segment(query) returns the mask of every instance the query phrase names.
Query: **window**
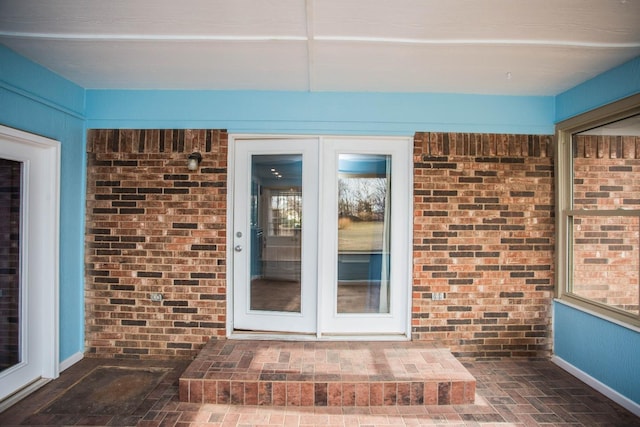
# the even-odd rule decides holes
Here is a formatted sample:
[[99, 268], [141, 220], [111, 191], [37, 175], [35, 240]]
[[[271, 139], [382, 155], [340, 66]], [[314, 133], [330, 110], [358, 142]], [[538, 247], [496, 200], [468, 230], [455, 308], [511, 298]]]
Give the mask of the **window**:
[[302, 194], [301, 189], [293, 189], [286, 190], [271, 190], [270, 199], [270, 219], [268, 228], [270, 236], [293, 236], [297, 234], [301, 228], [302, 206]]
[[558, 223], [558, 253], [557, 274], [558, 296], [562, 299], [636, 326], [640, 326], [640, 94], [558, 124], [558, 146], [556, 160]]

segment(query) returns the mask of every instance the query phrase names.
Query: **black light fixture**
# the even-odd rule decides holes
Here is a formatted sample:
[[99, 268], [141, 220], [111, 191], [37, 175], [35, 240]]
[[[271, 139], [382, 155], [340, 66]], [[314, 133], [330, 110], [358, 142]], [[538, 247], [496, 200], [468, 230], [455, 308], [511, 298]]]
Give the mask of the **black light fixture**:
[[201, 161], [202, 161], [202, 157], [201, 153], [197, 152], [192, 152], [188, 157], [188, 161], [187, 166], [190, 171], [196, 171], [198, 167]]

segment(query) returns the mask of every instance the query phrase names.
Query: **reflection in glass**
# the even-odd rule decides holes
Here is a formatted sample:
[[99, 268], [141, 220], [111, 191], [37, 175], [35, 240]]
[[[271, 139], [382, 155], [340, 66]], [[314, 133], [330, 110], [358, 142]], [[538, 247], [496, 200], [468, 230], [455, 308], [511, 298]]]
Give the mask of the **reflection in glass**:
[[640, 246], [640, 218], [633, 216], [597, 216], [575, 215], [573, 219], [573, 287], [572, 291], [575, 295], [631, 313], [638, 315], [640, 304], [639, 284], [640, 260], [638, 250]]
[[20, 345], [20, 261], [21, 197], [21, 162], [0, 159], [0, 296], [0, 372], [21, 362]]
[[251, 310], [294, 312], [301, 312], [301, 278], [302, 204], [302, 155], [253, 155], [252, 159], [251, 230], [251, 283], [250, 306]]
[[640, 115], [636, 115], [595, 127], [572, 135], [572, 209], [568, 217], [571, 235], [572, 275], [568, 290], [573, 295], [635, 315], [640, 315], [640, 200], [637, 195], [640, 188], [639, 160], [636, 146], [640, 131]]
[[391, 183], [390, 156], [386, 155], [339, 154], [338, 189], [338, 246], [337, 313], [389, 313], [390, 304], [389, 300], [390, 222], [390, 187]]

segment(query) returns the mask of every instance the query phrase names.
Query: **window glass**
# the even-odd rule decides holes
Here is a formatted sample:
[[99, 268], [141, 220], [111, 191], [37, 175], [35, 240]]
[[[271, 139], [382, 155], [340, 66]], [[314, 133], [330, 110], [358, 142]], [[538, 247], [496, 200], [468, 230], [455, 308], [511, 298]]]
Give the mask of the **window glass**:
[[571, 178], [569, 191], [570, 197], [564, 211], [568, 234], [566, 256], [569, 263], [566, 293], [593, 304], [619, 311], [638, 318], [640, 293], [640, 116], [636, 114], [593, 127], [585, 126], [585, 130], [580, 130], [571, 134]]
[[573, 293], [587, 299], [638, 315], [639, 299], [639, 282], [640, 260], [638, 251], [639, 245], [639, 217], [593, 216], [587, 216], [576, 214], [573, 218]]
[[12, 367], [21, 362], [22, 358], [20, 349], [21, 295], [21, 282], [20, 271], [21, 259], [20, 255], [21, 209], [22, 187], [22, 163], [5, 159], [0, 159], [0, 254], [0, 308], [0, 360], [0, 372]]

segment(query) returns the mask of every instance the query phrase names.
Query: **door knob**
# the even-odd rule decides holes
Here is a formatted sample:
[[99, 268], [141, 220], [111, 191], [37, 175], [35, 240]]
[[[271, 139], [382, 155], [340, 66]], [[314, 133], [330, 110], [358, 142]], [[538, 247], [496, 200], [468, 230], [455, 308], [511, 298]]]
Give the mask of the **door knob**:
[[241, 245], [236, 245], [234, 249], [237, 252], [241, 252], [243, 248], [242, 247]]

